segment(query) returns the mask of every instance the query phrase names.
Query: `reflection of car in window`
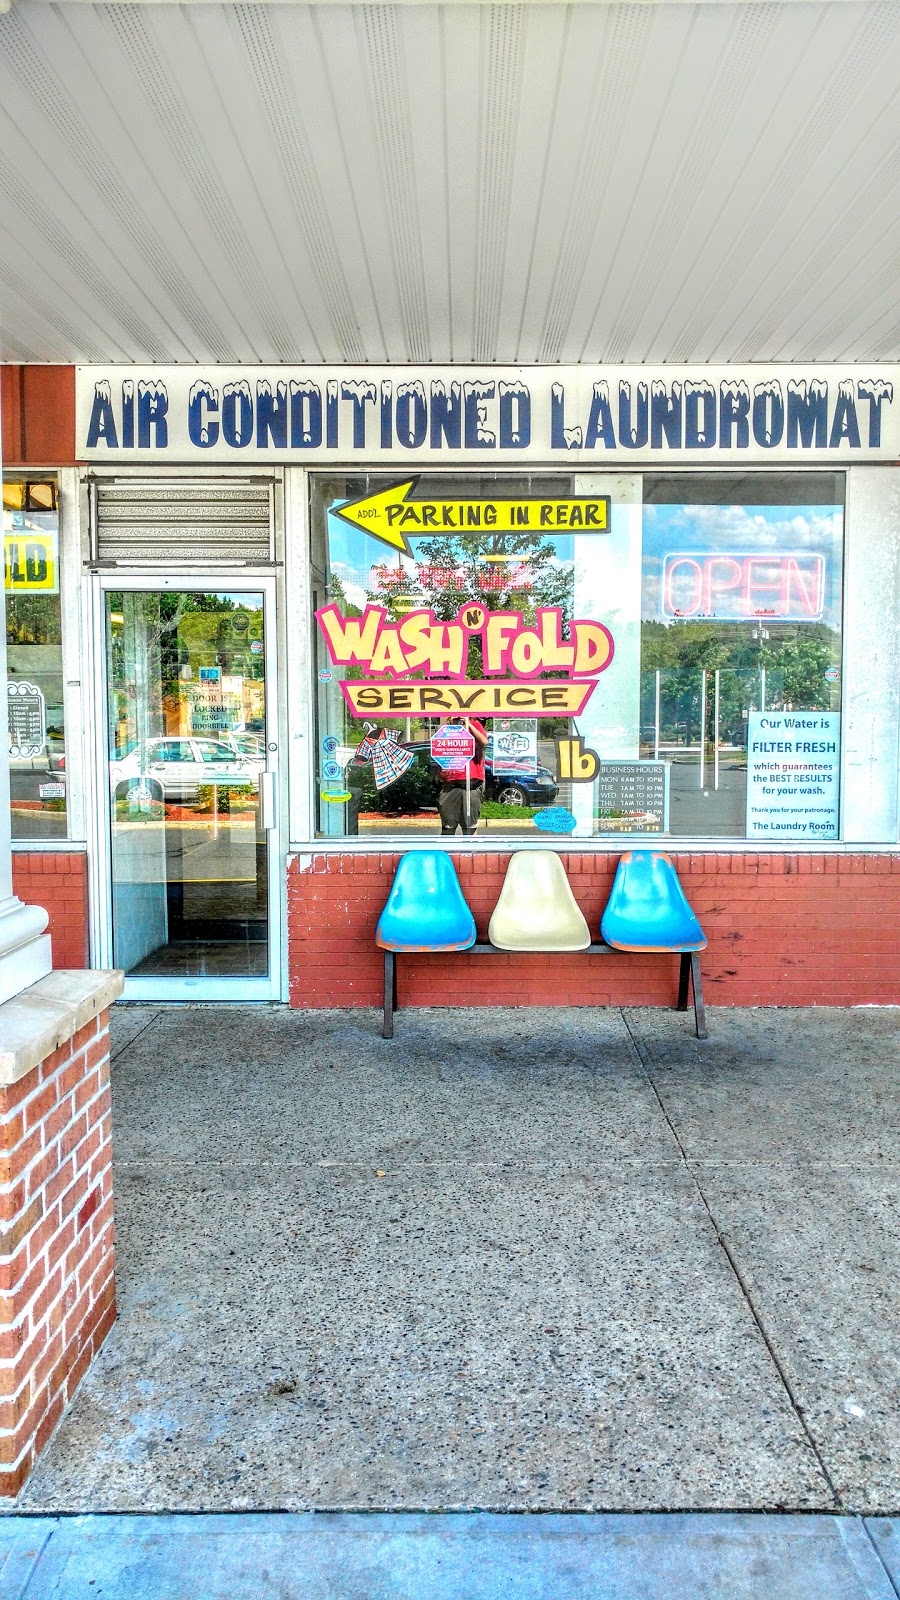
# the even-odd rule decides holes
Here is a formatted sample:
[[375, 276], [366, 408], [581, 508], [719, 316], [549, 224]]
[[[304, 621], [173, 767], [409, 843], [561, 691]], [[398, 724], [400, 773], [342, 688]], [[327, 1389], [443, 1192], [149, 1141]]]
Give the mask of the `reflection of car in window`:
[[[431, 759], [430, 741], [400, 742], [400, 748], [410, 751], [416, 759], [401, 777], [380, 791], [376, 787], [371, 759], [354, 754], [344, 769], [344, 782], [351, 796], [347, 809], [348, 832], [357, 832], [359, 812], [369, 811], [392, 815], [437, 812], [437, 798], [442, 775], [441, 767]], [[538, 763], [536, 772], [494, 775], [490, 743], [485, 755], [485, 800], [513, 806], [541, 807], [553, 803], [558, 791], [556, 780], [548, 768]]]
[[262, 763], [260, 759], [252, 759], [239, 754], [224, 740], [201, 738], [162, 738], [147, 740], [143, 746], [135, 746], [125, 757], [110, 762], [110, 777], [113, 788], [122, 781], [149, 775], [155, 777], [162, 785], [166, 799], [173, 802], [196, 803], [201, 785], [209, 783], [214, 775], [223, 781], [231, 779], [236, 784], [256, 783]]

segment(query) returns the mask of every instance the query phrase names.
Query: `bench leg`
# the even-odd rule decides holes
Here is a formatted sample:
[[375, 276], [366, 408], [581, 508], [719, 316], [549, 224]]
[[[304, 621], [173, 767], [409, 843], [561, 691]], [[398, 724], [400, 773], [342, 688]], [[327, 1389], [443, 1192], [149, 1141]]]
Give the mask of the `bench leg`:
[[394, 1037], [393, 1015], [396, 1005], [396, 960], [394, 952], [386, 950], [384, 956], [383, 1036], [386, 1040]]
[[695, 1012], [696, 1034], [699, 1040], [709, 1038], [706, 1026], [699, 953], [693, 952], [690, 956], [690, 968]]
[[682, 953], [680, 957], [680, 964], [678, 998], [676, 1009], [683, 1012], [687, 1009], [688, 995], [688, 987], [691, 969], [691, 958], [689, 953]]

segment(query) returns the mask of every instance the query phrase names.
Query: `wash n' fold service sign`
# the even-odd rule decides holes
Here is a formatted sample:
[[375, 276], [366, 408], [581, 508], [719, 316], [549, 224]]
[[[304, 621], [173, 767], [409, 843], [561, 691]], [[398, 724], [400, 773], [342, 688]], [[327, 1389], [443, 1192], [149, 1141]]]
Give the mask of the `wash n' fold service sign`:
[[900, 368], [871, 364], [863, 366], [633, 367], [195, 367], [80, 367], [76, 376], [76, 459], [97, 463], [305, 463], [516, 465], [529, 462], [578, 464], [580, 469], [652, 462], [703, 464], [848, 463], [900, 458]]

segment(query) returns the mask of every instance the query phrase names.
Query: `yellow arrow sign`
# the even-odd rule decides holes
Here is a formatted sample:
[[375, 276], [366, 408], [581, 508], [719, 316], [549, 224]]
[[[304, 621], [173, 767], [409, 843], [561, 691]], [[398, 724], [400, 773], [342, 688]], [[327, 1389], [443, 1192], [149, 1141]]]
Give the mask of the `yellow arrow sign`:
[[486, 534], [576, 532], [598, 534], [610, 531], [610, 502], [608, 496], [537, 499], [504, 499], [408, 498], [420, 480], [415, 477], [334, 508], [335, 515], [399, 551], [410, 554], [409, 537], [459, 533], [471, 535]]

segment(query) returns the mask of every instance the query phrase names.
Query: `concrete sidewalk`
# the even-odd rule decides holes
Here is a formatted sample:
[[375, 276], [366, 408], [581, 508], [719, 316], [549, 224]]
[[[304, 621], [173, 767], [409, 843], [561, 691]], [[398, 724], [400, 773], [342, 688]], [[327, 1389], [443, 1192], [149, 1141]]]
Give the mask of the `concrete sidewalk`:
[[847, 1518], [718, 1514], [631, 1515], [252, 1514], [132, 1517], [10, 1518], [0, 1523], [0, 1586], [5, 1600], [216, 1600], [254, 1600], [277, 1595], [280, 1600], [896, 1600], [900, 1524]]
[[712, 1011], [709, 1043], [698, 1043], [685, 1016], [662, 1011], [480, 1010], [401, 1011], [394, 1042], [382, 1041], [374, 1012], [316, 1013], [223, 1008], [119, 1008], [113, 1096], [121, 1319], [16, 1507], [34, 1512], [287, 1510], [464, 1511], [804, 1510], [894, 1514], [900, 1506], [900, 1406], [898, 1402], [898, 1011]]

